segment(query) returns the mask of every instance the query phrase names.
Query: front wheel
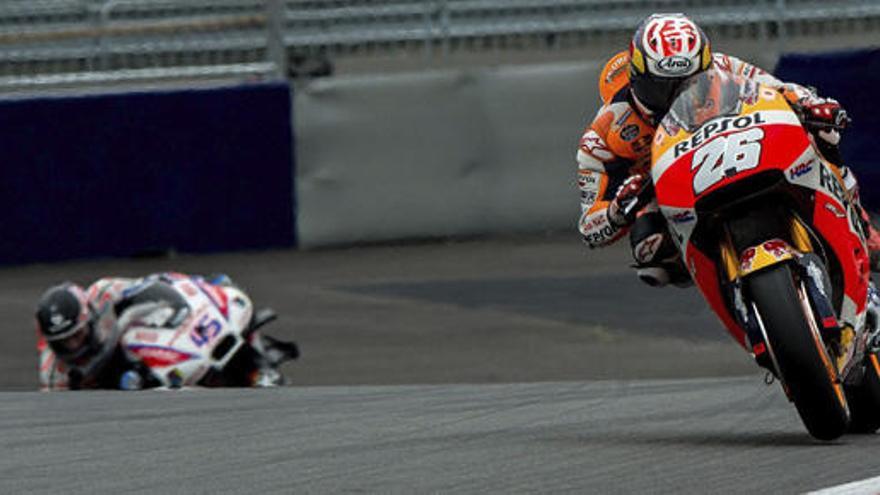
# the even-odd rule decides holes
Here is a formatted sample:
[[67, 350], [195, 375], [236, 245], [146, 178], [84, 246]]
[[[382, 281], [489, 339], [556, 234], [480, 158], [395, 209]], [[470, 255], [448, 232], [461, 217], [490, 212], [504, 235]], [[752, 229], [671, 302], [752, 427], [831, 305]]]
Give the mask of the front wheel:
[[804, 424], [811, 435], [820, 440], [832, 440], [845, 433], [849, 423], [849, 412], [844, 392], [820, 334], [803, 286], [795, 277], [791, 267], [788, 263], [776, 265], [746, 278], [746, 284], [757, 311], [767, 337], [769, 346], [774, 354], [784, 383]]

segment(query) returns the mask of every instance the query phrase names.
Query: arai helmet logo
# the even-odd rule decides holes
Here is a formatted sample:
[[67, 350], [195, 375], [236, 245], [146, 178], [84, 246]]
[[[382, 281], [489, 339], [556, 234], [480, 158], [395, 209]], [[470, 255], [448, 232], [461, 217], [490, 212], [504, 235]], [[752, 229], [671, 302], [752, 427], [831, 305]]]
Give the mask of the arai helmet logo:
[[692, 63], [690, 59], [680, 56], [670, 56], [662, 59], [658, 62], [657, 66], [659, 70], [667, 74], [676, 75], [687, 73], [692, 68]]

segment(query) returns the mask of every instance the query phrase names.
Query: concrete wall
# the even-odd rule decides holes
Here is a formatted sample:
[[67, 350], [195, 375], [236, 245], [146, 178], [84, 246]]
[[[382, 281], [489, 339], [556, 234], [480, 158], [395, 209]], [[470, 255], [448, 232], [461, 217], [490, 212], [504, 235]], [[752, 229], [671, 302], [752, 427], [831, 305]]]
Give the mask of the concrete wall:
[[377, 76], [342, 77], [319, 80], [295, 89], [295, 121], [297, 153], [298, 240], [303, 247], [420, 237], [566, 229], [574, 227], [577, 214], [574, 155], [581, 131], [598, 107], [597, 83], [599, 63], [523, 66], [485, 70], [459, 70]]

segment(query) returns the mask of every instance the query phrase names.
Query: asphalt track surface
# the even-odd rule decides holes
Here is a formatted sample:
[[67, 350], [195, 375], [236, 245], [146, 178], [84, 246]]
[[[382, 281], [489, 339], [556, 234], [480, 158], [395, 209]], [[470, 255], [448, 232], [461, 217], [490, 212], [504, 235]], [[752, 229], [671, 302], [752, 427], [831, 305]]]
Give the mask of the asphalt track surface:
[[[880, 437], [851, 435], [827, 444], [810, 439], [776, 383], [768, 387], [742, 350], [725, 334], [693, 290], [641, 288], [626, 267], [628, 253], [620, 249], [589, 253], [570, 235], [303, 252], [285, 251], [162, 259], [114, 260], [8, 268], [0, 271], [0, 314], [8, 324], [0, 334], [2, 384], [0, 403], [0, 493], [536, 493], [800, 493], [880, 475]], [[304, 358], [284, 369], [294, 386], [268, 390], [199, 390], [168, 392], [78, 392], [47, 394], [25, 391], [34, 389], [33, 304], [44, 287], [65, 278], [83, 282], [104, 274], [133, 275], [168, 269], [201, 273], [225, 271], [252, 293], [256, 302], [277, 308], [283, 319], [270, 333], [299, 341]]]

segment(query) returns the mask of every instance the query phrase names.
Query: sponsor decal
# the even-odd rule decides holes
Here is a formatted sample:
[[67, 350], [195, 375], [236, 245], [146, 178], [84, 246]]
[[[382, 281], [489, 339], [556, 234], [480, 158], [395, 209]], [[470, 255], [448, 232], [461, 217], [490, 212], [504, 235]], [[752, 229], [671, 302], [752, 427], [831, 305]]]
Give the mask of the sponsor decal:
[[621, 115], [615, 122], [615, 125], [619, 127], [623, 126], [628, 118], [632, 115], [632, 109], [630, 108], [626, 108], [626, 109]]
[[609, 84], [621, 73], [628, 68], [629, 59], [627, 55], [614, 58], [605, 78], [605, 82]]
[[621, 139], [626, 142], [634, 141], [639, 135], [639, 128], [637, 124], [631, 124], [624, 127], [620, 132]]
[[581, 148], [586, 152], [603, 161], [612, 160], [614, 156], [607, 147], [603, 139], [593, 130], [590, 130], [583, 135], [580, 144]]
[[744, 84], [742, 89], [741, 98], [744, 103], [748, 105], [753, 105], [757, 103], [759, 99], [759, 87], [757, 83], [751, 80], [747, 80]]
[[688, 73], [691, 69], [693, 64], [690, 59], [677, 55], [667, 57], [660, 60], [657, 65], [658, 69], [662, 72], [669, 75], [680, 75]]
[[704, 126], [688, 140], [676, 144], [674, 148], [674, 157], [677, 158], [708, 141], [713, 137], [728, 131], [739, 129], [743, 129], [757, 125], [766, 124], [766, 121], [760, 112], [736, 117], [727, 117], [710, 122]]
[[598, 212], [600, 213], [589, 216], [583, 218], [580, 228], [580, 230], [584, 237], [585, 242], [592, 247], [599, 246], [611, 239], [618, 233], [619, 229], [608, 221], [605, 212]]
[[751, 267], [757, 253], [756, 248], [752, 247], [743, 252], [741, 259], [741, 266], [740, 268], [742, 272], [747, 272]]
[[732, 65], [730, 59], [727, 55], [719, 54], [714, 54], [713, 61], [716, 66], [724, 71], [729, 73], [733, 73]]
[[598, 232], [592, 232], [584, 235], [585, 240], [589, 245], [594, 246], [598, 246], [612, 238], [617, 231], [616, 227], [609, 224], [600, 231]]
[[772, 241], [767, 241], [762, 244], [763, 248], [777, 259], [780, 259], [790, 254], [790, 250], [788, 246], [784, 241], [778, 240], [770, 240]]
[[763, 268], [776, 262], [785, 260], [793, 257], [792, 251], [786, 242], [778, 239], [763, 242], [760, 246], [748, 248], [741, 256], [740, 272], [745, 274], [755, 270]]
[[596, 201], [597, 197], [597, 191], [581, 191], [581, 202], [587, 204], [592, 205]]
[[586, 188], [589, 186], [593, 186], [598, 190], [599, 178], [599, 174], [595, 172], [588, 170], [579, 170], [578, 175], [578, 184], [581, 189]]
[[771, 101], [776, 99], [780, 94], [775, 90], [764, 88], [759, 89], [760, 98], [767, 101]]
[[694, 212], [689, 210], [687, 210], [674, 214], [672, 217], [672, 222], [678, 224], [690, 222], [696, 219]]
[[634, 251], [637, 263], [647, 264], [653, 260], [663, 240], [663, 234], [657, 233], [646, 238], [637, 244]]
[[134, 332], [134, 339], [138, 341], [154, 343], [158, 341], [158, 337], [156, 333], [152, 332], [140, 331]]
[[829, 202], [825, 202], [825, 208], [838, 218], [844, 218], [845, 214], [835, 205]]
[[588, 217], [583, 224], [584, 231], [585, 230], [601, 229], [609, 223], [605, 215], [598, 214], [600, 215], [593, 215], [591, 219]]
[[681, 128], [675, 119], [668, 115], [662, 120], [661, 124], [664, 129], [669, 136], [674, 136], [680, 132]]
[[56, 311], [58, 311], [58, 307], [54, 305], [50, 307], [50, 312], [54, 312], [53, 313], [50, 318], [50, 321], [52, 325], [48, 330], [48, 333], [52, 334], [59, 333], [73, 325], [73, 322], [69, 320], [64, 316]]
[[789, 169], [789, 176], [792, 180], [802, 176], [812, 171], [813, 165], [815, 159], [811, 159], [806, 162], [796, 165]]
[[143, 363], [149, 367], [165, 367], [181, 363], [196, 356], [171, 348], [159, 346], [145, 345], [136, 345], [128, 347], [130, 351], [140, 358]]
[[822, 165], [819, 170], [820, 174], [820, 186], [831, 193], [834, 197], [842, 203], [846, 205], [845, 198], [845, 192], [840, 182], [828, 168], [827, 166]]

